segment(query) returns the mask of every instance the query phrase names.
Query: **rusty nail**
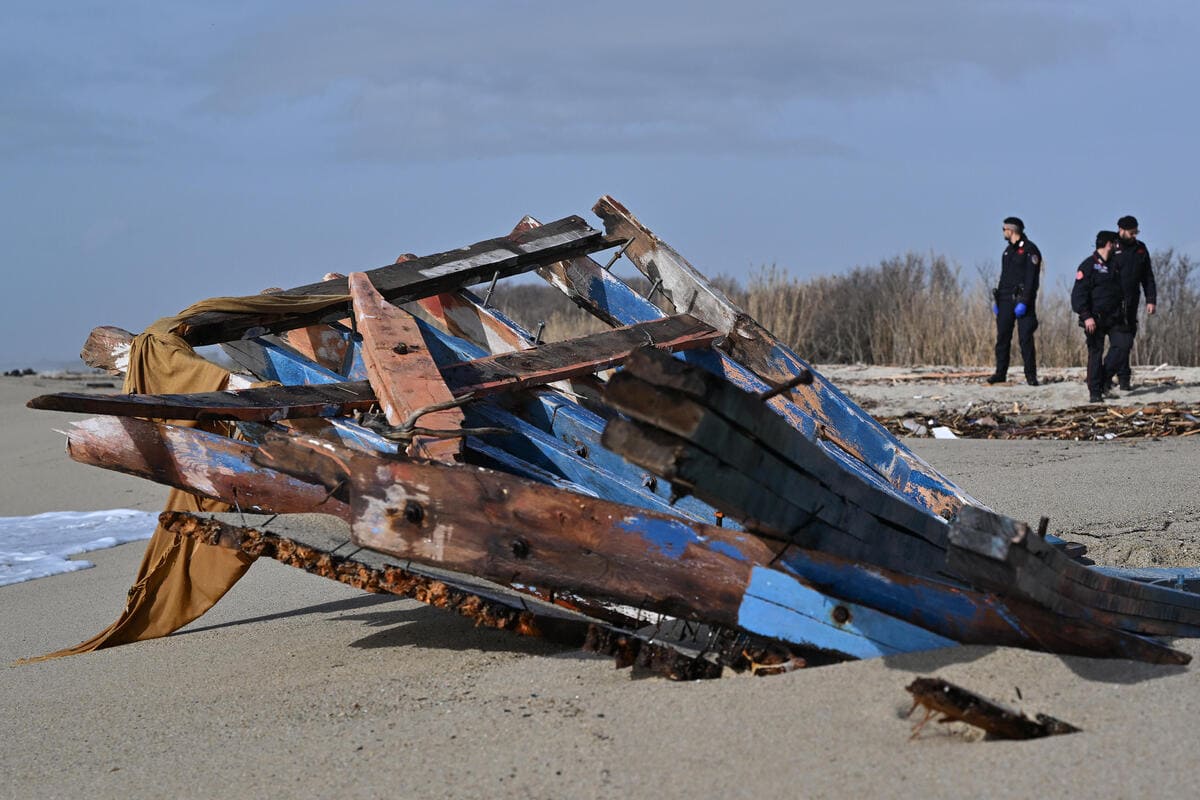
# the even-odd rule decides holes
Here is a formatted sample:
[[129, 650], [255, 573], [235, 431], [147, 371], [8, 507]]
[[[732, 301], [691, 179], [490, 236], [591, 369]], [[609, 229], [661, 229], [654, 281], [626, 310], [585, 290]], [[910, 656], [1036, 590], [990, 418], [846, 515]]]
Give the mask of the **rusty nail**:
[[537, 346], [541, 344], [541, 339], [546, 323], [543, 321], [539, 321], [537, 329], [534, 338], [533, 344]]
[[1043, 538], [1046, 536], [1048, 529], [1049, 521], [1048, 517], [1043, 516], [1040, 519], [1038, 527], [1038, 535]]
[[761, 401], [765, 401], [801, 385], [810, 385], [813, 381], [813, 375], [808, 369], [802, 368], [800, 372], [793, 378], [784, 383], [762, 393], [757, 397]]
[[500, 272], [496, 271], [493, 276], [482, 303], [484, 308], [488, 307], [499, 277], [500, 277]]
[[720, 511], [715, 511], [715, 523], [717, 527], [723, 527], [723, 521], [725, 517], [724, 513]]
[[657, 488], [657, 477], [647, 474], [643, 476], [642, 485], [653, 493]]
[[574, 452], [579, 456], [583, 458], [587, 458], [589, 454], [588, 447], [584, 444], [580, 444], [575, 448]]
[[658, 277], [654, 282], [651, 288], [646, 297], [647, 300], [651, 300], [656, 292], [658, 291], [662, 284], [662, 279]]
[[603, 267], [604, 271], [609, 271], [616, 262], [625, 252], [629, 246], [633, 243], [634, 238], [628, 239]]

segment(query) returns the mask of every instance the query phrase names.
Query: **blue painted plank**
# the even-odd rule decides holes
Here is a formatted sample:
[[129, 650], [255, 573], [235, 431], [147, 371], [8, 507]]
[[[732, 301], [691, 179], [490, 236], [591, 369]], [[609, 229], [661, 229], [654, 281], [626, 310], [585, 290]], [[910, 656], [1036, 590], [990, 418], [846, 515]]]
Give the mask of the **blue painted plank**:
[[868, 607], [833, 599], [815, 590], [789, 575], [759, 566], [755, 566], [739, 612], [739, 626], [751, 632], [772, 636], [796, 627], [812, 637], [813, 626], [823, 626], [823, 640], [833, 649], [858, 658], [868, 658], [957, 646], [956, 642]]

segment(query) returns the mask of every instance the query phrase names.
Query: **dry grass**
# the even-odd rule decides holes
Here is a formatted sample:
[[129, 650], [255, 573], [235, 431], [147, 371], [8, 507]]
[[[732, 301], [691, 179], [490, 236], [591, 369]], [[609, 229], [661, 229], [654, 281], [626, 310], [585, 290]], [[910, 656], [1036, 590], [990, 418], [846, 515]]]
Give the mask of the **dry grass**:
[[[820, 363], [853, 363], [903, 365], [991, 365], [994, 361], [995, 324], [990, 309], [994, 276], [982, 274], [964, 281], [960, 269], [941, 256], [910, 253], [841, 274], [801, 280], [774, 266], [760, 268], [744, 285], [724, 276], [714, 281], [737, 303], [806, 359]], [[1150, 319], [1143, 313], [1133, 355], [1134, 364], [1200, 365], [1200, 264], [1169, 249], [1153, 255], [1158, 289], [1158, 313]], [[1083, 334], [1069, 303], [1070, 282], [1044, 277], [1038, 301], [1038, 361], [1041, 366], [1060, 367], [1081, 365], [1085, 358]], [[550, 287], [527, 285], [496, 292], [497, 305], [533, 329], [539, 320], [547, 321], [546, 339], [561, 339], [601, 330], [603, 326]], [[1013, 337], [1013, 359], [1019, 365], [1019, 348]]]

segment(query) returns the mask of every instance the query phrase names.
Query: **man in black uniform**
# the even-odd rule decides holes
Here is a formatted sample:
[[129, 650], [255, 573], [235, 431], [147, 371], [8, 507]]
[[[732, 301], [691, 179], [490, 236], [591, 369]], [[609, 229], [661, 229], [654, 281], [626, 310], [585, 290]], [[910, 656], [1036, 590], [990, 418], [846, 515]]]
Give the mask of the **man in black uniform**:
[[[1114, 231], [1100, 231], [1096, 238], [1096, 250], [1079, 265], [1071, 295], [1072, 308], [1079, 316], [1079, 324], [1084, 328], [1088, 355], [1087, 370], [1087, 383], [1091, 403], [1103, 402], [1103, 393], [1111, 377], [1128, 354], [1132, 342], [1125, 305], [1126, 297], [1120, 273], [1114, 262], [1113, 254], [1120, 236]], [[1108, 357], [1103, 357], [1105, 336], [1109, 339]]]
[[[1131, 339], [1136, 336], [1138, 324], [1138, 308], [1143, 290], [1145, 294], [1147, 315], [1153, 315], [1156, 310], [1156, 285], [1150, 257], [1146, 245], [1137, 239], [1139, 228], [1137, 219], [1130, 215], [1118, 219], [1119, 240], [1113, 255], [1114, 262], [1119, 270], [1125, 295], [1127, 322]], [[1116, 375], [1122, 390], [1131, 390], [1131, 371], [1128, 354], [1117, 368]]]
[[993, 384], [1004, 382], [1007, 378], [1014, 323], [1017, 329], [1026, 380], [1030, 386], [1038, 386], [1034, 333], [1037, 329], [1036, 302], [1042, 259], [1040, 251], [1035, 244], [1025, 238], [1023, 221], [1016, 217], [1007, 217], [1003, 224], [1004, 237], [1008, 244], [1003, 254], [1001, 273], [992, 308], [997, 324], [997, 336], [995, 348], [996, 362], [995, 373], [986, 381]]

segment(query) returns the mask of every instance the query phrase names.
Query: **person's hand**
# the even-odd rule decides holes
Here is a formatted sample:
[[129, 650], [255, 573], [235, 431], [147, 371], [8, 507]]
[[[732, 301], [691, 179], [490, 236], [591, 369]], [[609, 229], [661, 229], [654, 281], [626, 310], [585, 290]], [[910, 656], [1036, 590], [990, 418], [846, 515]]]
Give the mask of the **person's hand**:
[[1149, 315], [1154, 315], [1156, 311], [1156, 303], [1146, 303], [1146, 313]]
[[1087, 334], [1093, 334], [1096, 329], [1096, 323], [1094, 319], [1090, 317], [1084, 320], [1084, 329]]
[[1016, 305], [1014, 310], [1015, 316], [1019, 318], [1024, 317], [1027, 311], [1027, 307], [1023, 302], [1018, 302]]
[[994, 302], [991, 307], [992, 312], [994, 316], [998, 315], [998, 304]]

